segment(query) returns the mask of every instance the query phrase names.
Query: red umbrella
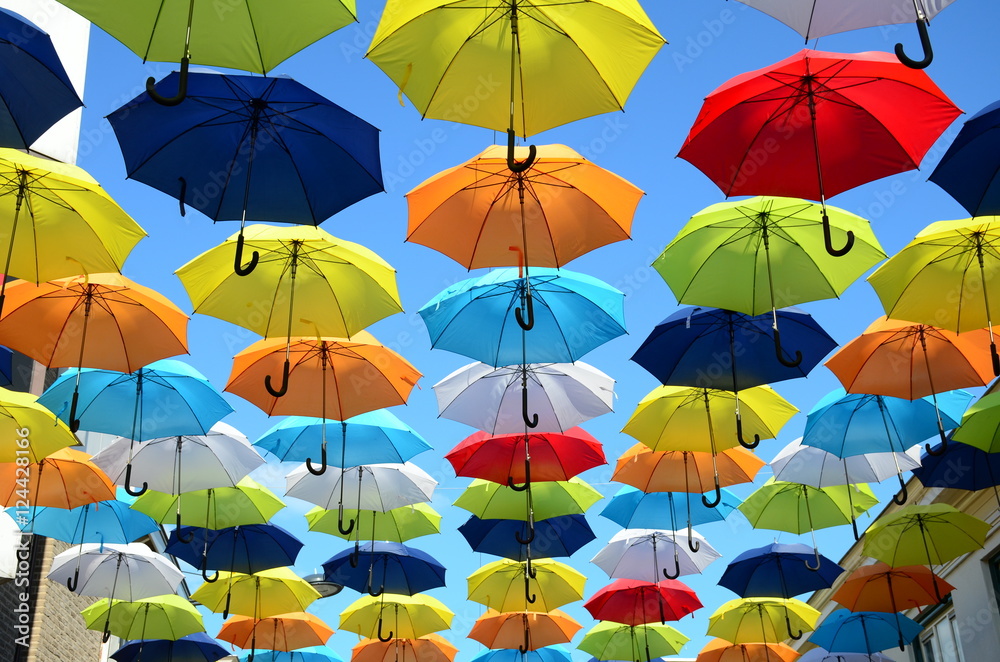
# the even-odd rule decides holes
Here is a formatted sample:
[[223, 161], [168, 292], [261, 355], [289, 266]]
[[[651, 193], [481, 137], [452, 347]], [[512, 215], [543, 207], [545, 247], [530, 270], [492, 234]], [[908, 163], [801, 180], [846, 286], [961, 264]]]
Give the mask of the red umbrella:
[[600, 442], [581, 428], [572, 428], [564, 433], [541, 433], [490, 435], [481, 431], [470, 436], [454, 447], [445, 457], [453, 466], [457, 475], [488, 480], [514, 487], [516, 483], [547, 481], [564, 481], [584, 471], [607, 463]]
[[703, 606], [692, 589], [680, 581], [669, 579], [655, 583], [634, 580], [620, 579], [596, 592], [584, 605], [595, 619], [615, 622], [633, 626], [659, 621], [677, 620], [699, 609]]
[[712, 92], [707, 98], [679, 154], [711, 178], [728, 195], [761, 195], [806, 198], [820, 201], [824, 206], [823, 219], [827, 250], [834, 255], [843, 255], [853, 246], [853, 234], [849, 233], [846, 247], [833, 248], [825, 212], [825, 198], [873, 180], [916, 168], [928, 149], [961, 112], [923, 71], [904, 66], [892, 54], [877, 52], [849, 54], [804, 50], [771, 66], [737, 76]]

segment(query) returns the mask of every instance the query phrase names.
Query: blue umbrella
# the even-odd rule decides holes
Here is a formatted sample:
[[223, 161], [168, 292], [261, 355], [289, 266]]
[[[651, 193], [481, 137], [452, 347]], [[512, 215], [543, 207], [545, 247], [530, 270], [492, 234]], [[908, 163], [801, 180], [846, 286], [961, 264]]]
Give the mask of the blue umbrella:
[[[939, 420], [944, 429], [957, 428], [964, 412], [974, 397], [969, 393], [959, 390], [938, 394], [934, 403], [929, 397], [912, 400], [879, 395], [847, 393], [843, 388], [838, 388], [822, 398], [808, 415], [801, 443], [827, 451], [841, 458], [879, 452], [904, 453], [910, 447], [940, 433]], [[892, 499], [901, 506], [906, 501], [907, 491], [900, 471], [896, 471], [901, 489]]]
[[13, 351], [6, 347], [0, 346], [0, 386], [4, 386], [12, 384], [13, 380]]
[[1000, 124], [1000, 100], [984, 108], [967, 120], [929, 178], [947, 192], [973, 216], [1000, 215]]
[[[234, 410], [200, 372], [180, 361], [165, 358], [130, 373], [85, 368], [66, 370], [37, 400], [69, 424], [77, 415], [80, 429], [125, 437], [133, 442], [174, 436], [207, 434], [214, 424]], [[131, 467], [129, 462], [124, 480], [126, 492], [138, 497], [146, 488], [134, 490], [130, 487]], [[79, 399], [76, 403], [77, 375]]]
[[[728, 490], [724, 489], [719, 490], [720, 499], [715, 507], [707, 507], [701, 493], [669, 492], [645, 493], [634, 487], [626, 486], [621, 488], [599, 515], [615, 522], [624, 528], [661, 529], [679, 530], [679, 524], [687, 520], [689, 548], [696, 553], [700, 548], [700, 544], [692, 534], [693, 526], [723, 520], [739, 506], [741, 500]], [[680, 508], [686, 509], [683, 516]]]
[[175, 640], [149, 639], [129, 641], [109, 656], [118, 662], [136, 662], [160, 660], [169, 660], [173, 662], [213, 662], [231, 654], [214, 639], [201, 631]]
[[[755, 316], [716, 308], [686, 307], [675, 312], [657, 325], [631, 358], [664, 384], [728, 390], [736, 393], [736, 427], [741, 446], [755, 448], [760, 441], [747, 442], [743, 440], [738, 391], [760, 385], [806, 376], [837, 344], [807, 313], [795, 308], [778, 309], [774, 315], [768, 313]], [[797, 346], [797, 359], [790, 362], [774, 351], [775, 316], [782, 324], [786, 346]]]
[[27, 148], [64, 116], [83, 105], [61, 62], [48, 34], [26, 19], [11, 11], [0, 9], [0, 112], [0, 147]]
[[487, 650], [475, 657], [471, 662], [571, 662], [571, 655], [564, 647], [557, 645], [551, 645], [522, 653], [517, 649], [507, 649]]
[[872, 654], [898, 645], [901, 650], [905, 650], [905, 645], [918, 636], [922, 629], [920, 624], [898, 613], [870, 612], [863, 611], [855, 612], [840, 608], [828, 615], [820, 626], [809, 637], [810, 642], [831, 651], [854, 652]]
[[[425, 552], [400, 543], [386, 542], [369, 542], [361, 545], [358, 551], [344, 550], [323, 563], [325, 580], [377, 596], [384, 592], [407, 595], [411, 595], [431, 589], [445, 586], [445, 567]], [[375, 588], [375, 581], [379, 581], [379, 589]]]
[[171, 531], [164, 551], [202, 570], [202, 574], [206, 581], [215, 581], [218, 577], [207, 577], [206, 570], [211, 569], [252, 574], [263, 570], [292, 565], [304, 544], [288, 531], [274, 524], [256, 524], [231, 527], [216, 530], [190, 526], [182, 526]]
[[[327, 424], [341, 427], [341, 454], [339, 464], [334, 461], [334, 466], [347, 467], [378, 463], [404, 463], [416, 455], [432, 448], [418, 433], [387, 410], [376, 410], [352, 417], [344, 421], [326, 420]], [[290, 416], [279, 422], [254, 443], [284, 461], [304, 462], [311, 458], [324, 439], [322, 427], [325, 419], [296, 416]]]
[[[379, 156], [378, 129], [291, 78], [191, 73], [188, 78], [186, 103], [177, 107], [164, 107], [143, 93], [108, 116], [123, 152], [128, 175], [180, 200], [182, 209], [188, 203], [214, 220], [241, 220], [235, 265], [238, 274], [246, 275], [255, 267], [258, 256], [255, 251], [247, 267], [242, 267], [243, 228], [247, 220], [314, 225], [366, 197], [384, 190]], [[173, 72], [162, 81], [167, 87], [176, 86], [179, 75]]]
[[[132, 500], [123, 489], [117, 488], [117, 499], [88, 504], [71, 509], [44, 507], [29, 507], [30, 514], [22, 528], [35, 534], [75, 544], [90, 543], [105, 543], [124, 544], [132, 542], [160, 528], [158, 523], [150, 517], [129, 507]], [[14, 508], [10, 508], [7, 512], [13, 514]]]
[[[438, 294], [418, 311], [428, 330], [433, 347], [444, 349], [496, 366], [530, 363], [573, 362], [600, 345], [625, 333], [623, 309], [624, 294], [596, 278], [563, 269], [534, 268], [529, 276], [522, 277], [516, 267], [493, 270], [482, 277], [463, 280]], [[511, 311], [520, 308], [524, 300], [533, 302], [534, 314], [532, 328], [523, 332]], [[526, 283], [530, 283], [531, 297], [527, 297]]]
[[239, 658], [240, 662], [342, 662], [342, 658], [325, 646], [315, 646], [298, 649], [293, 651], [259, 650], [252, 653], [244, 653]]
[[797, 595], [830, 587], [844, 569], [825, 557], [821, 557], [820, 569], [814, 571], [805, 567], [814, 560], [814, 550], [807, 545], [795, 543], [791, 544], [775, 543], [761, 547], [750, 549], [737, 556], [727, 567], [717, 584], [731, 590], [741, 597], [768, 597], [791, 598]]
[[[482, 519], [472, 516], [458, 528], [474, 552], [489, 554], [524, 562], [529, 558], [528, 547], [517, 540], [527, 540], [529, 523], [519, 520]], [[574, 514], [534, 521], [535, 537], [530, 546], [531, 555], [538, 558], [568, 557], [596, 538], [584, 515]]]
[[913, 473], [925, 487], [942, 487], [970, 491], [975, 491], [992, 488], [1000, 504], [1000, 491], [996, 490], [1000, 482], [1000, 453], [989, 453], [970, 445], [950, 440], [942, 453], [941, 442], [931, 448], [931, 452], [922, 454], [920, 467], [913, 469]]

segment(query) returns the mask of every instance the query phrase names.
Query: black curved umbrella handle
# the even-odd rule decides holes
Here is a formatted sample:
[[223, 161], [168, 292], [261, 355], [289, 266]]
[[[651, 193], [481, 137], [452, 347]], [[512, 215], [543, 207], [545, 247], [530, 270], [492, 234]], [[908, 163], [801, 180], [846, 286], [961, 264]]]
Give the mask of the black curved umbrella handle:
[[192, 542], [194, 538], [194, 533], [193, 531], [186, 536], [181, 533], [181, 514], [178, 510], [176, 517], [176, 535], [178, 540], [182, 543], [187, 544]]
[[529, 577], [526, 572], [524, 579], [525, 600], [529, 604], [533, 604], [536, 602], [537, 598], [536, 594], [530, 592], [530, 581]]
[[688, 546], [692, 553], [697, 553], [700, 549], [700, 542], [695, 539], [693, 533], [693, 528], [691, 523], [689, 519], [688, 526]]
[[537, 570], [532, 563], [529, 555], [526, 560], [526, 573], [531, 579], [535, 579], [537, 576]]
[[281, 386], [276, 390], [272, 385], [271, 375], [266, 375], [264, 381], [266, 389], [273, 397], [278, 398], [282, 397], [287, 393], [289, 385], [290, 362], [288, 358], [286, 358], [283, 365]]
[[383, 594], [385, 590], [384, 582], [377, 591], [372, 591], [372, 585], [369, 577], [369, 582], [367, 588], [366, 586], [366, 591], [369, 595], [373, 597], [377, 597]]
[[774, 343], [777, 360], [783, 365], [790, 368], [796, 367], [802, 363], [803, 357], [801, 351], [797, 350], [795, 352], [795, 358], [792, 360], [785, 359], [781, 345], [780, 332], [776, 327], [774, 330]]
[[821, 566], [821, 561], [819, 553], [817, 548], [814, 548], [814, 552], [816, 564], [815, 566], [811, 566], [808, 559], [803, 561], [807, 569], [814, 572], [819, 570]]
[[111, 636], [109, 619], [106, 621], [102, 635], [102, 642], [107, 643]]
[[893, 500], [897, 505], [901, 505], [905, 504], [908, 498], [908, 491], [905, 483], [901, 475], [898, 474], [898, 476], [900, 487], [900, 491], [893, 495]]
[[387, 635], [383, 635], [382, 628], [383, 623], [383, 619], [380, 617], [378, 622], [377, 637], [381, 642], [386, 643], [390, 641], [393, 637], [393, 631], [389, 631]]
[[528, 158], [524, 161], [519, 162], [514, 159], [515, 140], [516, 136], [515, 131], [509, 128], [507, 131], [508, 138], [507, 147], [507, 165], [509, 170], [514, 173], [520, 173], [525, 171], [531, 167], [536, 159], [537, 153], [537, 148], [533, 145], [529, 145], [529, 153]]
[[515, 308], [514, 312], [515, 318], [518, 324], [523, 330], [528, 331], [533, 328], [535, 320], [534, 316], [533, 301], [532, 295], [528, 292], [525, 298], [525, 308], [526, 312], [523, 315], [520, 307]]
[[760, 444], [760, 437], [758, 434], [754, 434], [754, 442], [747, 442], [743, 437], [742, 418], [737, 414], [736, 421], [736, 428], [738, 440], [741, 446], [748, 449], [754, 449]]
[[923, 58], [920, 60], [913, 60], [905, 54], [903, 44], [897, 43], [894, 48], [895, 53], [899, 61], [907, 67], [915, 69], [923, 69], [930, 65], [933, 60], [933, 51], [929, 36], [926, 19], [917, 19], [916, 24], [923, 52]]
[[[528, 389], [527, 389], [526, 385], [522, 387], [522, 415], [523, 421], [528, 428], [535, 428], [538, 424], [538, 417], [537, 413], [529, 415]], [[529, 310], [531, 307], [529, 302], [529, 304]], [[514, 312], [517, 313], [518, 309]]]
[[786, 624], [788, 631], [790, 637], [794, 640], [800, 640], [803, 635], [803, 631], [800, 629], [797, 633], [793, 633], [791, 623], [787, 611], [785, 615]]
[[939, 421], [939, 436], [941, 440], [941, 450], [934, 450], [930, 443], [925, 443], [925, 450], [928, 455], [937, 457], [946, 454], [949, 440], [941, 426]]
[[522, 538], [520, 531], [515, 531], [514, 536], [518, 543], [523, 545], [527, 545], [531, 543], [535, 538], [535, 528], [533, 522], [528, 522], [527, 537]]
[[146, 91], [149, 97], [155, 102], [161, 105], [168, 106], [175, 106], [179, 104], [186, 98], [188, 79], [188, 71], [190, 62], [190, 58], [185, 55], [180, 62], [180, 68], [178, 84], [178, 93], [173, 97], [164, 97], [157, 92], [155, 88], [156, 82], [153, 77], [149, 77], [146, 82]]
[[[343, 524], [344, 520], [344, 509], [342, 503], [339, 508], [338, 521], [338, 529], [341, 534], [345, 536], [349, 535], [355, 529], [355, 519], [351, 518], [346, 530]], [[343, 480], [342, 476], [341, 480]]]
[[207, 574], [208, 570], [203, 563], [201, 570], [202, 576], [205, 582], [209, 583], [213, 583], [217, 582], [220, 576], [218, 571], [215, 571], [213, 576], [210, 576]]
[[73, 578], [67, 578], [66, 585], [71, 592], [75, 592], [78, 585], [79, 579], [79, 567], [76, 567]]
[[138, 497], [145, 493], [148, 489], [148, 484], [145, 480], [142, 484], [142, 487], [137, 490], [134, 490], [131, 485], [131, 479], [132, 465], [127, 463], [125, 472], [123, 489], [130, 495]]
[[80, 428], [81, 422], [77, 417], [77, 413], [79, 397], [79, 392], [75, 389], [74, 391], [71, 402], [69, 417], [69, 425], [71, 432], [76, 433]]
[[255, 657], [255, 650], [250, 650], [252, 651], [248, 654], [247, 661], [248, 662], [253, 662], [253, 661]]
[[228, 618], [230, 612], [231, 598], [231, 586], [229, 591], [227, 591], [226, 600], [225, 606], [223, 612], [223, 619]]
[[[324, 474], [327, 468], [327, 450], [324, 444], [321, 449], [320, 466], [318, 469], [314, 468], [311, 458], [306, 458], [306, 467], [309, 472], [314, 475], [320, 475]], [[286, 392], [287, 390], [287, 384], [286, 386]]]
[[244, 244], [244, 236], [242, 230], [237, 239], [234, 261], [234, 272], [240, 276], [248, 276], [255, 268], [259, 261], [259, 254], [256, 250], [251, 253], [250, 260], [244, 268], [243, 264]]
[[359, 564], [360, 558], [360, 542], [359, 540], [355, 542], [355, 546], [354, 551], [350, 554], [348, 559], [349, 563], [352, 568], [357, 568]]
[[[524, 467], [525, 475], [525, 481], [523, 485], [516, 485], [512, 477], [508, 477], [507, 486], [514, 491], [521, 492], [526, 491], [529, 487], [531, 482], [530, 463], [526, 458]], [[527, 544], [526, 542], [521, 544]]]
[[703, 494], [701, 498], [704, 506], [708, 508], [714, 508], [720, 504], [722, 498], [718, 475], [715, 475], [715, 495], [714, 499], [710, 500]]
[[[680, 575], [679, 560], [675, 553], [674, 558], [674, 562], [675, 570], [674, 574], [668, 573], [666, 568], [661, 569], [663, 576], [667, 579], [677, 579]], [[691, 540], [689, 537], [689, 541]]]
[[831, 227], [828, 216], [825, 209], [822, 214], [822, 221], [825, 247], [828, 254], [837, 257], [843, 256], [850, 252], [855, 243], [855, 234], [851, 230], [846, 231], [846, 243], [843, 247], [838, 249], [833, 247], [832, 240], [832, 234]]

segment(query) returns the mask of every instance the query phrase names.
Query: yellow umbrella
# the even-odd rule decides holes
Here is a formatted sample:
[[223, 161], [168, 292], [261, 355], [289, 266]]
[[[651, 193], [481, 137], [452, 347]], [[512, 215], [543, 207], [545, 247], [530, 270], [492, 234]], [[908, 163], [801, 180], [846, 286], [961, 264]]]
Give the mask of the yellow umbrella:
[[[14, 149], [0, 149], [0, 250], [6, 250], [4, 274], [36, 283], [87, 273], [119, 272], [130, 251], [147, 233], [127, 215], [87, 172], [75, 166], [29, 155]], [[0, 312], [3, 306], [4, 285], [0, 284]]]
[[[715, 636], [735, 644], [745, 643], [778, 642], [790, 638], [801, 637], [802, 632], [814, 630], [820, 615], [819, 611], [798, 599], [764, 598], [743, 598], [730, 601], [722, 605], [709, 619], [708, 635]], [[792, 628], [800, 631], [796, 634], [792, 632]]]
[[318, 591], [289, 568], [281, 567], [250, 574], [220, 571], [217, 581], [204, 583], [190, 596], [213, 612], [223, 612], [223, 618], [228, 618], [230, 612], [255, 618], [264, 618], [281, 614], [304, 611], [310, 604], [321, 597]]
[[[412, 596], [384, 593], [377, 597], [365, 595], [350, 605], [341, 613], [339, 629], [354, 632], [368, 638], [378, 637], [381, 642], [386, 642], [393, 638], [414, 639], [439, 631], [449, 629], [454, 613], [439, 601], [429, 596], [419, 593]], [[386, 634], [383, 633], [383, 620], [388, 621], [391, 630]]]
[[0, 463], [38, 463], [45, 457], [56, 451], [79, 443], [67, 425], [46, 408], [38, 403], [35, 395], [0, 388], [0, 437], [6, 441], [0, 445]]
[[483, 566], [467, 578], [469, 599], [501, 612], [518, 611], [550, 611], [563, 605], [582, 599], [586, 577], [568, 565], [549, 559], [529, 560], [524, 562], [507, 559], [502, 559]]

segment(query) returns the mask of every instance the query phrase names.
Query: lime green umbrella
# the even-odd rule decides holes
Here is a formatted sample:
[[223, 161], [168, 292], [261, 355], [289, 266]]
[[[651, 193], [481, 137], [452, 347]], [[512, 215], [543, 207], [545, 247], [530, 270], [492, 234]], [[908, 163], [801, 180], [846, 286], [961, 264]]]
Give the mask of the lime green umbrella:
[[995, 453], [1000, 452], [1000, 392], [993, 392], [985, 395], [967, 409], [958, 428], [951, 434], [951, 439], [980, 449], [988, 453]]
[[187, 635], [205, 631], [201, 615], [189, 601], [177, 595], [163, 595], [130, 602], [122, 600], [103, 600], [84, 609], [81, 613], [85, 620], [87, 629], [103, 631], [105, 643], [113, 634], [123, 639], [156, 639], [177, 640]]
[[782, 351], [777, 324], [776, 308], [836, 297], [865, 272], [886, 256], [866, 220], [835, 207], [826, 207], [834, 240], [843, 243], [852, 232], [855, 246], [844, 256], [834, 256], [828, 253], [824, 240], [821, 205], [793, 198], [756, 197], [713, 205], [693, 216], [652, 265], [667, 283], [680, 303], [721, 308], [754, 315], [772, 312], [777, 357], [782, 363], [793, 367], [801, 361], [801, 356], [792, 359], [792, 351]]
[[318, 591], [289, 568], [279, 567], [250, 574], [220, 571], [218, 579], [211, 583], [205, 582], [190, 596], [212, 612], [223, 612], [223, 618], [228, 618], [230, 612], [258, 619], [288, 613], [304, 611], [310, 604], [321, 597]]
[[[767, 598], [758, 598], [754, 597], [732, 600], [722, 605], [709, 619], [708, 635], [721, 638], [735, 644], [748, 643], [776, 643], [789, 638], [800, 638], [802, 632], [814, 630], [820, 615], [818, 610], [797, 599]], [[799, 631], [796, 636], [792, 629]]]
[[285, 505], [276, 495], [249, 477], [245, 477], [234, 487], [224, 487], [187, 492], [175, 495], [149, 490], [138, 498], [130, 507], [151, 517], [162, 524], [174, 515], [177, 528], [182, 525], [182, 508], [184, 512], [183, 524], [212, 529], [219, 529], [242, 525], [265, 523]]
[[162, 1], [59, 0], [64, 4], [95, 24], [147, 61], [181, 62], [181, 81], [177, 96], [166, 100], [153, 90], [154, 78], [147, 79], [147, 90], [153, 98], [167, 105], [176, 105], [184, 99], [188, 66], [192, 63], [265, 73], [295, 53], [332, 32], [356, 20], [356, 0], [298, 0], [292, 3], [278, 3], [267, 0], [228, 0], [224, 2]]
[[663, 624], [648, 624], [632, 626], [606, 621], [600, 621], [586, 632], [577, 648], [590, 654], [598, 660], [639, 660], [640, 652], [644, 650], [647, 662], [655, 658], [677, 654], [690, 639], [673, 627]]
[[568, 565], [551, 559], [529, 560], [524, 562], [507, 559], [502, 559], [483, 566], [467, 578], [469, 599], [501, 612], [522, 611], [550, 611], [571, 602], [582, 600], [586, 577]]
[[772, 478], [747, 497], [738, 508], [747, 518], [753, 527], [783, 531], [796, 534], [808, 532], [813, 536], [813, 544], [816, 557], [816, 567], [805, 564], [812, 570], [819, 570], [820, 558], [814, 535], [815, 530], [851, 523], [854, 517], [865, 512], [879, 502], [866, 484], [829, 486], [820, 488], [793, 482], [776, 481]]
[[325, 533], [348, 540], [354, 535], [358, 540], [363, 539], [397, 542], [401, 543], [418, 537], [440, 533], [441, 515], [426, 502], [391, 509], [385, 512], [369, 510], [345, 509], [343, 517], [358, 522], [355, 530], [347, 534], [342, 533], [338, 525], [339, 510], [328, 510], [317, 506], [305, 514], [309, 530]]
[[894, 567], [909, 565], [932, 565], [945, 563], [966, 553], [982, 548], [991, 527], [986, 522], [946, 504], [908, 505], [892, 513], [884, 515], [871, 524], [864, 537], [863, 553]]

